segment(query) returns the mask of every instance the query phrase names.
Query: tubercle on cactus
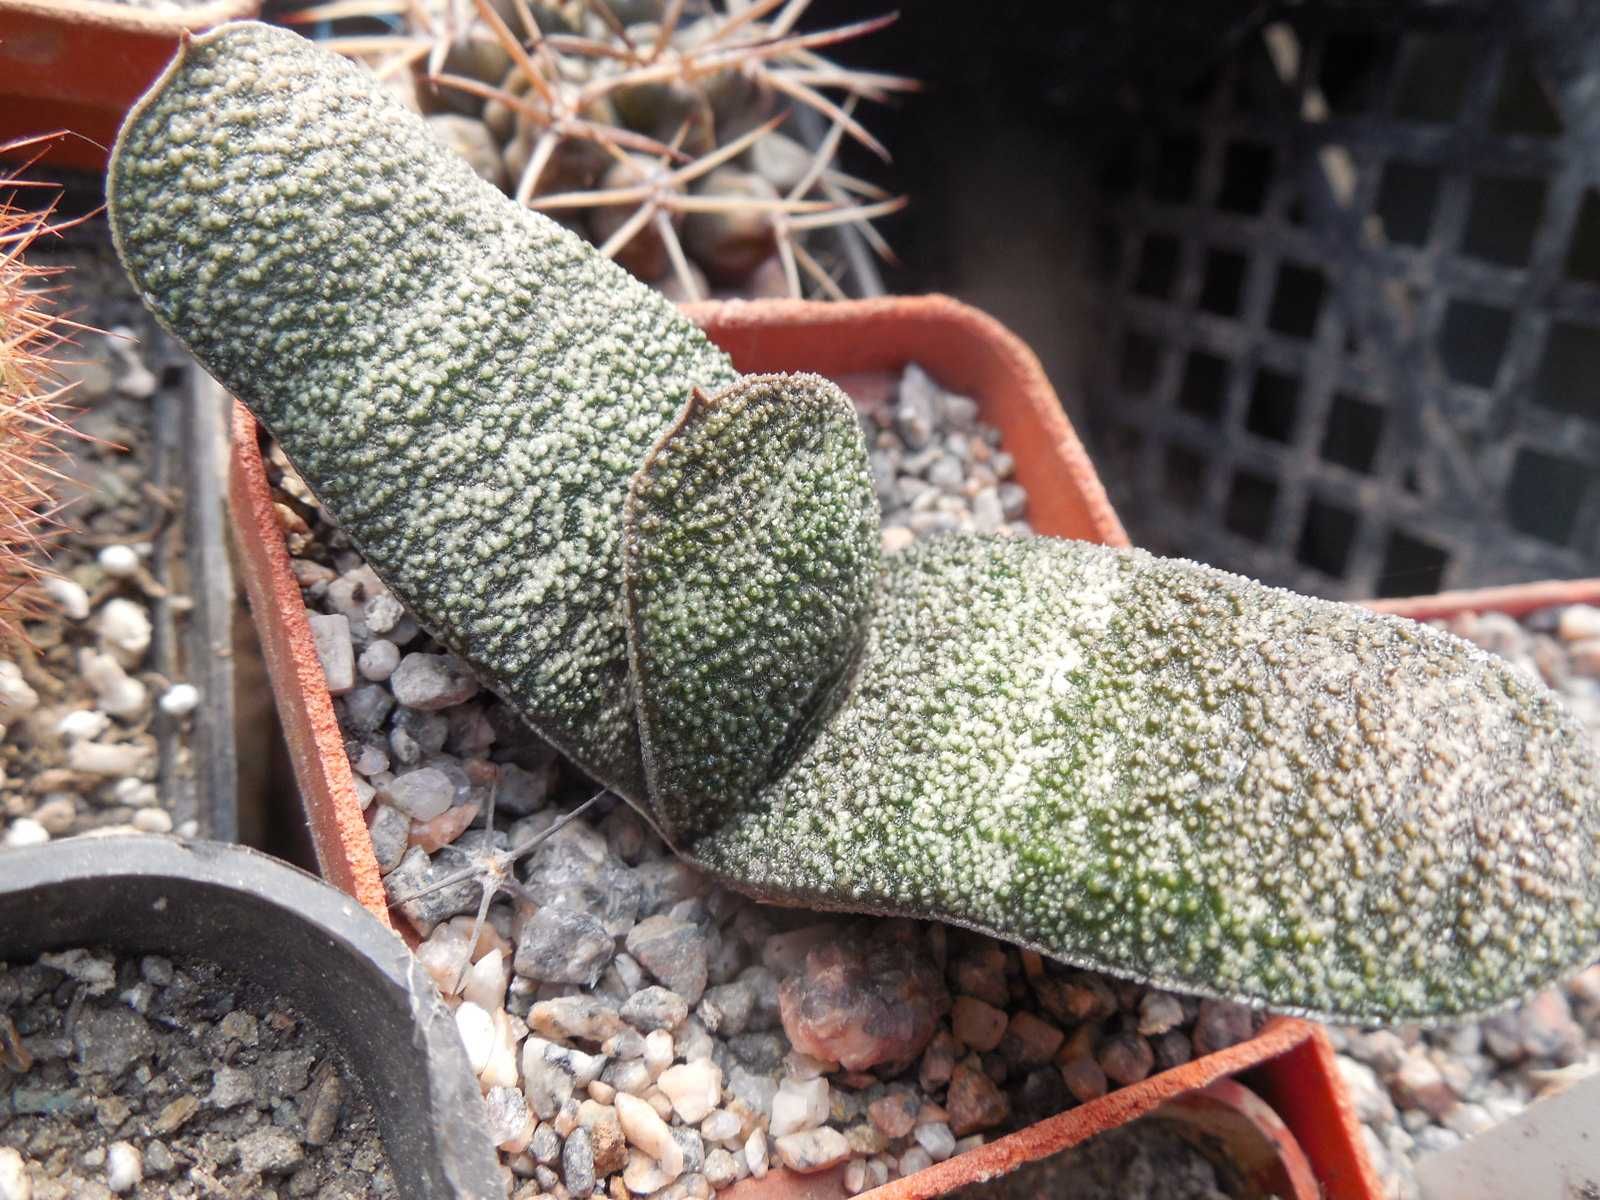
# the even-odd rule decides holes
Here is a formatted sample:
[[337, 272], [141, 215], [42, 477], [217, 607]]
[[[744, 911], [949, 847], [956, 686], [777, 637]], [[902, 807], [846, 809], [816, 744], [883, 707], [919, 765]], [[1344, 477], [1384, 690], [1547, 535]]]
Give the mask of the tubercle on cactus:
[[241, 25], [199, 37], [130, 117], [112, 158], [110, 214], [125, 266], [155, 312], [262, 418], [380, 575], [529, 722], [656, 822], [678, 851], [759, 898], [950, 920], [1117, 974], [1289, 1010], [1367, 1020], [1435, 1019], [1491, 1010], [1593, 959], [1600, 939], [1600, 765], [1582, 731], [1545, 690], [1456, 638], [1406, 622], [1286, 593], [1190, 563], [1048, 539], [947, 538], [877, 563], [876, 518], [860, 435], [836, 390], [807, 377], [740, 378], [663, 300], [544, 219], [518, 208], [448, 155], [352, 65], [267, 27]]
[[[20, 637], [20, 622], [41, 612], [35, 586], [48, 574], [43, 553], [58, 527], [60, 473], [53, 464], [63, 439], [79, 436], [66, 420], [70, 387], [59, 378], [60, 353], [82, 327], [58, 311], [48, 282], [59, 271], [30, 262], [27, 255], [40, 239], [59, 233], [73, 222], [56, 222], [54, 198], [39, 207], [21, 204], [19, 189], [43, 186], [25, 178], [28, 164], [0, 171], [0, 642]], [[12, 154], [46, 144], [49, 138], [27, 138], [0, 145], [0, 153]]]

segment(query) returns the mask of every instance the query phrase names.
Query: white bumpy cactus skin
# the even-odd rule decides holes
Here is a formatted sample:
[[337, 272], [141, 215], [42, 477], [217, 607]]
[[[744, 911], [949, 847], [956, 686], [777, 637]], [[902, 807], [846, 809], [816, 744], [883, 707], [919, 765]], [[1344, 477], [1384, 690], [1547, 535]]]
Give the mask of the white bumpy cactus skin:
[[195, 38], [125, 122], [107, 179], [113, 232], [126, 268], [156, 314], [273, 432], [309, 483], [398, 594], [547, 736], [601, 781], [637, 797], [643, 787], [620, 608], [620, 508], [635, 469], [696, 386], [714, 390], [736, 378], [727, 360], [663, 299], [551, 221], [509, 203], [376, 85], [369, 73], [280, 28], [240, 23]]
[[284, 32], [245, 24], [195, 38], [124, 125], [109, 172], [111, 223], [127, 269], [157, 315], [263, 419], [381, 576], [543, 734], [652, 817], [680, 852], [761, 898], [950, 920], [1121, 975], [1296, 1011], [1374, 1021], [1460, 1016], [1500, 1007], [1594, 958], [1600, 938], [1600, 765], [1584, 733], [1545, 689], [1457, 639], [1407, 622], [1294, 596], [1207, 568], [1073, 543], [950, 537], [882, 563], [863, 449], [845, 398], [811, 377], [737, 379], [724, 357], [661, 300], [548, 221], [518, 209], [445, 152], [362, 71]]

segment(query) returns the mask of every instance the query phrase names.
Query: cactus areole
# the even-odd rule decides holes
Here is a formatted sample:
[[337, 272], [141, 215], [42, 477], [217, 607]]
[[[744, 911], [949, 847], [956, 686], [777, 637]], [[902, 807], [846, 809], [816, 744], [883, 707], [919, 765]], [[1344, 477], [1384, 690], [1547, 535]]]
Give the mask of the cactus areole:
[[775, 901], [947, 920], [1118, 975], [1292, 1011], [1368, 1021], [1454, 1017], [1499, 1008], [1593, 959], [1600, 925], [1595, 751], [1546, 689], [1453, 636], [1413, 623], [1289, 594], [1194, 564], [1053, 539], [942, 538], [879, 562], [877, 518], [861, 437], [847, 397], [814, 376], [739, 378], [723, 355], [665, 301], [546, 218], [517, 207], [445, 150], [362, 69], [283, 31], [245, 23], [194, 38], [126, 120], [110, 164], [110, 219], [125, 267], [153, 311], [266, 425], [372, 565], [439, 640], [465, 659], [540, 733], [648, 816], [678, 852], [753, 895]]

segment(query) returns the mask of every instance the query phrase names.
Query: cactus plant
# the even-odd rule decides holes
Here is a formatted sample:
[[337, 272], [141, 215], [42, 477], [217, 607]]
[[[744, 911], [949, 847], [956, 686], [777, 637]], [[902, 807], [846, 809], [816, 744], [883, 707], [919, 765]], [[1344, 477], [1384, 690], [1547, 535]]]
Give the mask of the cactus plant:
[[1495, 1009], [1586, 962], [1596, 951], [1600, 817], [1594, 750], [1545, 689], [1442, 631], [1277, 591], [1198, 565], [1071, 542], [949, 537], [879, 561], [871, 484], [848, 399], [811, 377], [744, 378], [673, 308], [559, 226], [510, 202], [451, 156], [357, 67], [283, 32], [245, 24], [195, 38], [129, 117], [113, 154], [108, 197], [118, 252], [155, 314], [255, 411], [391, 588], [540, 732], [649, 817], [677, 851], [758, 898], [937, 918], [987, 931], [1069, 961], [1185, 990], [1354, 1020], [1433, 1019]]
[[[325, 43], [402, 82], [416, 76], [415, 99], [450, 145], [468, 114], [482, 114], [474, 149], [518, 201], [584, 226], [603, 254], [680, 298], [703, 299], [707, 281], [733, 288], [785, 288], [797, 298], [807, 286], [821, 295], [843, 298], [843, 291], [807, 236], [810, 231], [851, 225], [880, 258], [893, 260], [887, 243], [871, 223], [906, 203], [840, 169], [832, 160], [845, 135], [887, 160], [887, 151], [854, 116], [857, 99], [883, 101], [918, 87], [911, 78], [839, 67], [818, 51], [881, 29], [895, 19], [891, 14], [818, 31], [795, 32], [810, 0], [644, 0], [640, 4], [592, 0], [482, 0], [444, 4], [397, 0], [322, 0], [285, 15], [293, 25], [385, 21], [399, 32], [334, 36]], [[821, 114], [832, 127], [813, 152], [778, 131], [780, 103]], [[772, 261], [769, 279], [754, 269]]]
[[[53, 202], [34, 207], [21, 204], [17, 189], [30, 185], [21, 168], [0, 171], [0, 641], [18, 636], [21, 620], [38, 612], [36, 586], [45, 573], [41, 550], [55, 528], [56, 486], [61, 477], [50, 459], [59, 451], [59, 439], [74, 434], [63, 418], [68, 388], [58, 375], [60, 351], [76, 326], [56, 310], [47, 281], [57, 271], [28, 261], [26, 255], [39, 238], [66, 227], [53, 221]], [[0, 153], [21, 153], [46, 139], [27, 139], [0, 146]]]

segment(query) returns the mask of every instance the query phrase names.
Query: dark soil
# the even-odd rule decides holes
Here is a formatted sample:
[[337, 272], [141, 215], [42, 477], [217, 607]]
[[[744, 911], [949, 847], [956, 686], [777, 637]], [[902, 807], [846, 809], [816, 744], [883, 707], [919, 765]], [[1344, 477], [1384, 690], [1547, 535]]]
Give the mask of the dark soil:
[[296, 1013], [209, 963], [76, 950], [46, 955], [32, 964], [0, 964], [0, 1181], [20, 1156], [36, 1200], [109, 1200], [116, 1186], [129, 1198], [221, 1197], [236, 1200], [315, 1196], [322, 1200], [387, 1200], [396, 1194], [370, 1105], [323, 1035]]

